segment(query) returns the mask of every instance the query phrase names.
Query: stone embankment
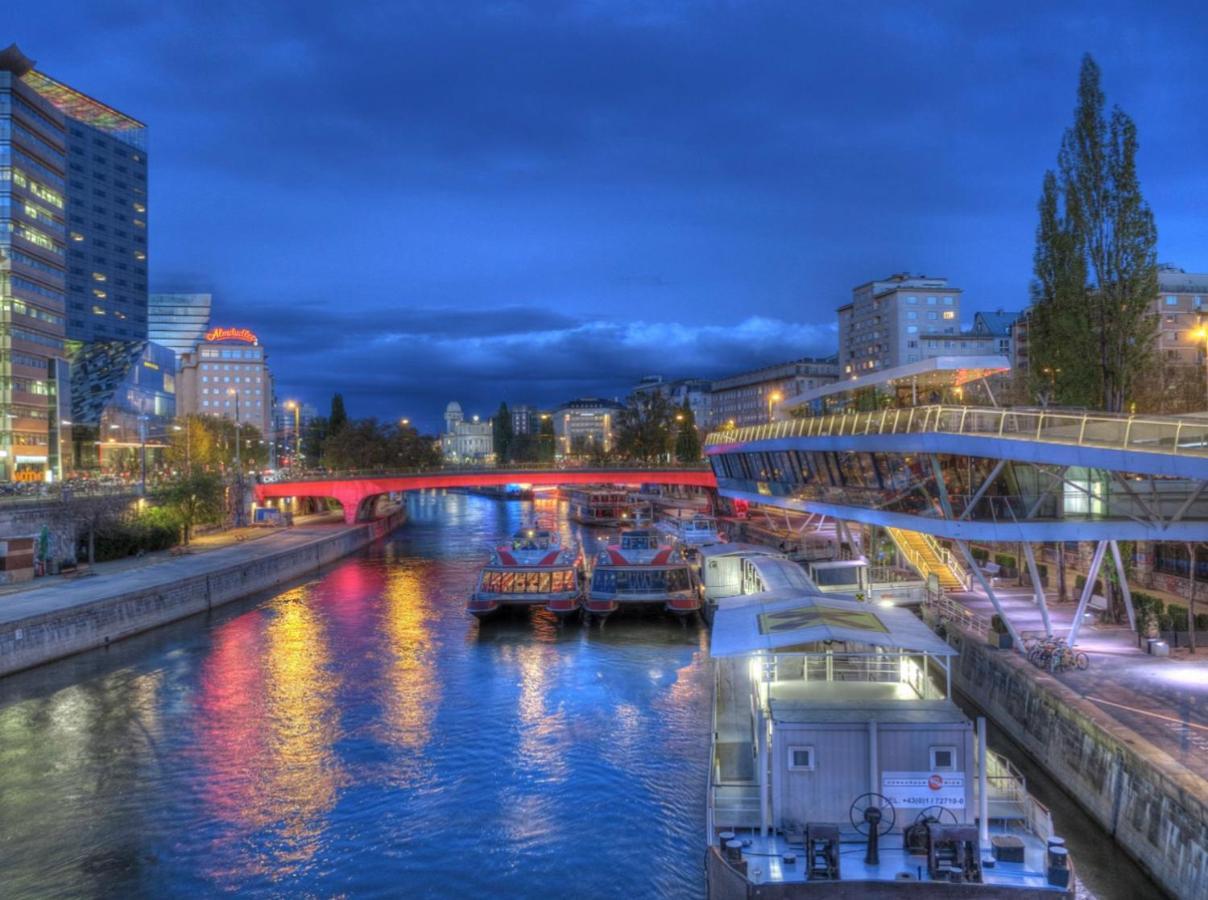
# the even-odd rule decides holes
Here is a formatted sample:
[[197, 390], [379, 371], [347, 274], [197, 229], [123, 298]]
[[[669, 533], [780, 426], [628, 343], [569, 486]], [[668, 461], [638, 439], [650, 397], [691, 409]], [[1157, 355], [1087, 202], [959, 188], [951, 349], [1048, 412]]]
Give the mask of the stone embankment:
[[976, 637], [951, 629], [947, 640], [961, 653], [953, 672], [953, 685], [972, 699], [1005, 733], [1026, 750], [1152, 879], [1177, 898], [1202, 898], [1208, 896], [1208, 782], [1102, 711], [1051, 676], [1030, 665], [1016, 653], [991, 649]]
[[0, 676], [92, 649], [208, 610], [261, 591], [272, 589], [312, 572], [366, 546], [402, 522], [401, 512], [374, 521], [351, 526], [299, 528], [266, 539], [197, 555], [181, 557], [133, 571], [78, 580], [73, 583], [21, 592], [0, 599]]

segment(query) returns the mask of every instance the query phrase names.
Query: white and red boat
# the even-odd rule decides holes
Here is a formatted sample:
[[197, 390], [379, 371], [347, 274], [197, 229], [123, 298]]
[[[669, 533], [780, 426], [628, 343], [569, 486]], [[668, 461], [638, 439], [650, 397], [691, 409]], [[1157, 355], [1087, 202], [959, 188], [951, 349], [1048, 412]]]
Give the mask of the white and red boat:
[[652, 529], [635, 529], [622, 532], [618, 541], [599, 553], [593, 567], [584, 607], [588, 614], [602, 619], [622, 608], [650, 609], [654, 607], [683, 617], [698, 612], [701, 605], [697, 576], [678, 548], [661, 542], [659, 533]]
[[544, 607], [561, 618], [579, 613], [584, 586], [583, 562], [579, 552], [562, 547], [558, 533], [550, 528], [523, 528], [513, 535], [510, 543], [494, 548], [490, 560], [483, 569], [467, 607], [469, 612], [480, 619], [493, 614], [506, 607]]

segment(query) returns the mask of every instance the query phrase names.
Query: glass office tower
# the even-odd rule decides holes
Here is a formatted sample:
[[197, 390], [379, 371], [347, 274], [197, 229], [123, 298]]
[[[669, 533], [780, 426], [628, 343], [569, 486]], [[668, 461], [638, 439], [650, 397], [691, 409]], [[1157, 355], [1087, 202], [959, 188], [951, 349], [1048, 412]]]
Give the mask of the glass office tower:
[[178, 368], [184, 355], [195, 351], [209, 329], [212, 305], [212, 295], [208, 293], [156, 293], [150, 295], [148, 313], [148, 336], [151, 341], [173, 350], [176, 355]]
[[62, 450], [69, 440], [69, 390], [64, 375], [66, 232], [65, 222], [67, 153], [65, 117], [27, 82], [34, 63], [13, 46], [0, 51], [0, 481], [42, 481], [62, 474]]
[[143, 340], [147, 338], [148, 217], [146, 128], [144, 124], [32, 68], [21, 79], [65, 117], [67, 154], [67, 338], [80, 341]]

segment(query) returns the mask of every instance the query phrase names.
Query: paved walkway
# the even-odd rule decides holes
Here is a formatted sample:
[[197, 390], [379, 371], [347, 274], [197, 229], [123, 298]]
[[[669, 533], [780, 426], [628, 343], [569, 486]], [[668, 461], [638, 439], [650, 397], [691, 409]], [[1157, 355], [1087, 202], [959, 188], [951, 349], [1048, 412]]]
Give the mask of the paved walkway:
[[[1087, 653], [1091, 662], [1088, 670], [1057, 673], [1053, 676], [1198, 775], [1208, 778], [1208, 647], [1192, 655], [1184, 648], [1171, 651], [1170, 658], [1154, 657], [1138, 648], [1136, 635], [1126, 626], [1098, 624], [1098, 614], [1086, 618], [1079, 634], [1078, 649]], [[1043, 633], [1042, 619], [1029, 590], [1004, 587], [994, 589], [1009, 619], [1022, 634]], [[1051, 596], [1047, 599], [1055, 635], [1067, 634], [1076, 608], [1076, 602], [1058, 603]], [[987, 597], [979, 591], [948, 595], [987, 619], [995, 612]]]
[[342, 518], [322, 516], [288, 529], [259, 529], [255, 539], [238, 541], [238, 533], [244, 529], [232, 530], [205, 543], [199, 542], [189, 545], [199, 550], [180, 557], [158, 552], [136, 560], [121, 560], [94, 566], [95, 574], [66, 578], [61, 576], [36, 579], [0, 597], [0, 625], [31, 617], [206, 573], [215, 569], [247, 562], [264, 555], [301, 546], [350, 527], [343, 524]]

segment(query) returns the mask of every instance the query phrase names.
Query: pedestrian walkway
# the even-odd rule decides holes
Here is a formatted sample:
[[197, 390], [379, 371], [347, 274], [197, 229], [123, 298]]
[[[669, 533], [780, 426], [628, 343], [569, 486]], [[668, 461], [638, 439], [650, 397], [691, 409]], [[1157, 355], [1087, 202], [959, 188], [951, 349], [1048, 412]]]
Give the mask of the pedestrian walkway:
[[[1076, 647], [1089, 655], [1089, 669], [1052, 673], [1055, 678], [1195, 773], [1208, 779], [1208, 648], [1192, 655], [1186, 648], [1171, 650], [1171, 657], [1155, 657], [1139, 649], [1136, 636], [1127, 625], [1100, 624], [1096, 613], [1085, 618]], [[1005, 612], [1022, 636], [1044, 635], [1042, 617], [1029, 590], [996, 587], [994, 592]], [[1052, 595], [1047, 600], [1054, 635], [1062, 635], [1069, 631], [1077, 603], [1058, 603]], [[949, 596], [979, 616], [989, 619], [995, 612], [984, 592], [949, 592]]]
[[216, 536], [199, 552], [172, 557], [168, 552], [150, 554], [137, 560], [120, 560], [93, 566], [95, 574], [72, 577], [52, 576], [25, 583], [0, 597], [0, 624], [19, 621], [30, 616], [54, 612], [108, 597], [149, 588], [170, 580], [181, 579], [204, 573], [222, 565], [237, 565], [271, 553], [294, 548], [330, 535], [334, 531], [347, 528], [338, 516], [316, 516], [305, 524], [286, 529], [266, 529], [253, 540], [238, 540], [240, 529], [233, 529], [224, 540]]
[[[87, 580], [97, 576], [142, 569], [182, 555], [200, 554], [268, 537], [273, 534], [279, 533], [279, 529], [245, 526], [214, 531], [196, 536], [186, 546], [91, 564], [81, 563], [78, 570], [58, 575], [48, 575], [24, 582], [0, 585], [0, 605], [6, 596], [57, 585], [74, 583], [82, 579]], [[343, 521], [338, 513], [323, 513], [309, 516], [300, 516], [295, 519], [295, 527], [304, 525], [335, 524]]]

